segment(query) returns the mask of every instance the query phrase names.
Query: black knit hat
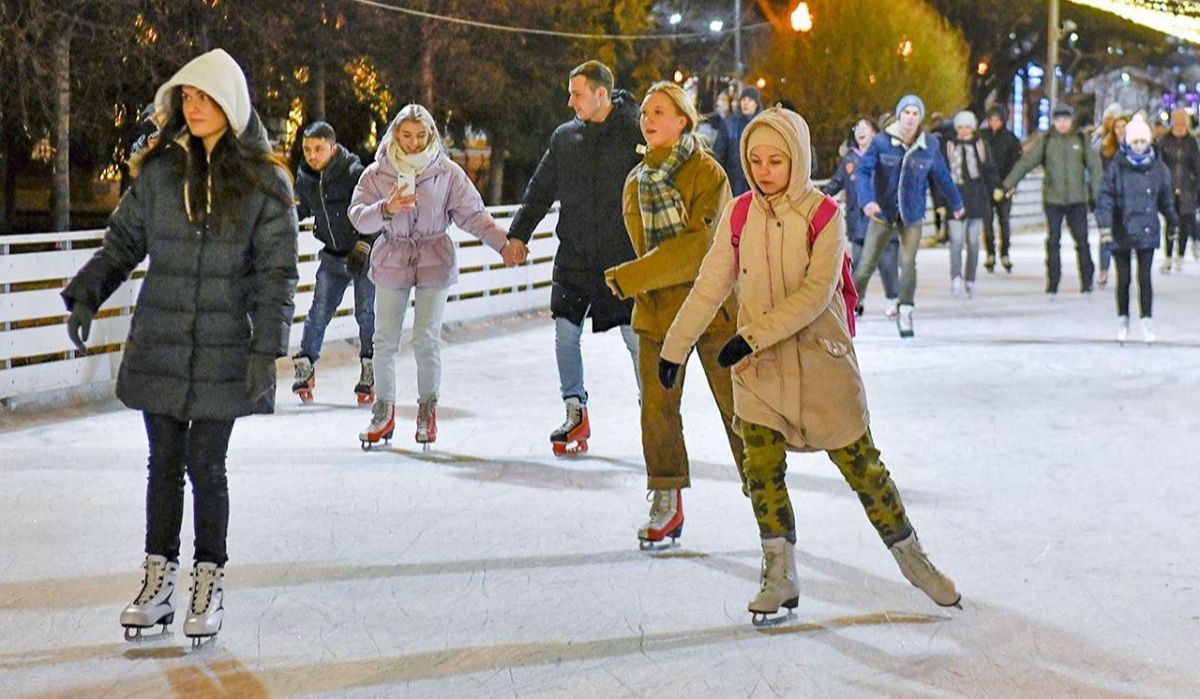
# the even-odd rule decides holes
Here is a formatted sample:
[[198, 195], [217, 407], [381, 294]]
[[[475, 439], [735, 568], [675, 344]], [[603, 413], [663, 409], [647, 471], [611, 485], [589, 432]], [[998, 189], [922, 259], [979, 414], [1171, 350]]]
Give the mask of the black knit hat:
[[762, 105], [762, 100], [760, 91], [756, 87], [750, 86], [746, 86], [741, 92], [738, 99], [746, 98], [748, 97], [754, 100], [757, 104]]
[[1074, 110], [1069, 104], [1059, 104], [1054, 107], [1051, 116], [1055, 119], [1062, 117], [1070, 118], [1074, 118]]

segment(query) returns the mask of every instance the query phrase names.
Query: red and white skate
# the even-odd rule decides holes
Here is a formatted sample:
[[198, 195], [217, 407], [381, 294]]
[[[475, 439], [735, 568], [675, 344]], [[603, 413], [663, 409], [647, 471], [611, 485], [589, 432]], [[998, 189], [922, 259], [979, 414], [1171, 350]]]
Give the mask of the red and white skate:
[[[648, 522], [638, 530], [639, 548], [643, 550], [657, 550], [678, 545], [678, 539], [682, 533], [684, 514], [682, 506], [682, 490], [678, 489], [652, 490], [649, 495], [651, 505]], [[671, 540], [668, 544], [662, 544], [667, 538]]]
[[418, 409], [416, 421], [415, 441], [423, 446], [425, 451], [429, 451], [432, 443], [436, 442], [437, 436], [437, 407], [436, 398], [432, 400], [418, 403]]
[[395, 426], [394, 419], [395, 412], [393, 404], [386, 401], [379, 401], [372, 406], [372, 418], [367, 428], [359, 434], [361, 448], [366, 452], [381, 441], [386, 442], [392, 438]]
[[305, 356], [294, 357], [295, 380], [292, 386], [293, 391], [305, 405], [313, 401], [313, 389], [316, 383], [315, 378], [315, 370], [311, 361]]
[[565, 423], [552, 433], [550, 438], [552, 445], [553, 453], [557, 456], [572, 456], [584, 454], [588, 451], [588, 438], [590, 438], [590, 427], [587, 408], [576, 399], [572, 398], [565, 401], [567, 415]]
[[375, 396], [375, 392], [373, 387], [367, 387], [365, 392], [359, 389], [363, 387], [356, 387], [355, 392], [357, 403], [359, 406], [371, 404], [374, 402]]
[[372, 358], [364, 357], [360, 359], [361, 367], [360, 377], [354, 389], [358, 406], [366, 405], [374, 402], [375, 397], [373, 367], [373, 362]]

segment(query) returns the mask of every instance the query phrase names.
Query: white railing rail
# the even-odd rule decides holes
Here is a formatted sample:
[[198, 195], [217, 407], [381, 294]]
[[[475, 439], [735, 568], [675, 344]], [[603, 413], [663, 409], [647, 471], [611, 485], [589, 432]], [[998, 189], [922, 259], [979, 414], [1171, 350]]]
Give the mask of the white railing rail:
[[[0, 406], [41, 393], [86, 387], [115, 380], [145, 264], [103, 304], [93, 324], [87, 354], [79, 353], [68, 339], [65, 326], [67, 316], [59, 292], [100, 245], [104, 230], [0, 236]], [[526, 264], [505, 269], [498, 255], [474, 238], [454, 227], [450, 234], [456, 244], [461, 277], [452, 290], [444, 316], [447, 323], [471, 322], [499, 316], [546, 309], [549, 305], [558, 212], [557, 204], [536, 229]], [[295, 298], [296, 316], [289, 341], [294, 351], [298, 347], [305, 315], [311, 306], [320, 245], [305, 225], [300, 236], [299, 288]], [[1012, 214], [1015, 231], [1043, 225], [1040, 172], [1025, 179], [1015, 197]], [[348, 292], [325, 333], [327, 341], [358, 337], [353, 315], [353, 294]], [[489, 207], [502, 227], [510, 225], [516, 206]]]

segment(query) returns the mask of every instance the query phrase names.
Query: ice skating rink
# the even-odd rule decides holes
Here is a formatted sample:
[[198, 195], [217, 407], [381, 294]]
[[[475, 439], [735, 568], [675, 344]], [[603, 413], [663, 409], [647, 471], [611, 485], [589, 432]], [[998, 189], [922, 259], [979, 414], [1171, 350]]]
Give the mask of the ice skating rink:
[[[751, 626], [745, 606], [756, 590], [760, 555], [755, 522], [740, 489], [708, 389], [695, 365], [683, 399], [694, 486], [685, 493], [686, 534], [677, 550], [657, 555], [639, 552], [634, 532], [647, 513], [635, 383], [618, 333], [584, 337], [593, 437], [588, 457], [563, 461], [552, 457], [546, 435], [562, 421], [550, 320], [543, 316], [446, 331], [438, 448], [426, 456], [411, 443], [416, 384], [410, 348], [401, 353], [397, 440], [387, 449], [364, 454], [355, 439], [370, 412], [353, 404], [356, 351], [339, 341], [318, 364], [317, 401], [302, 407], [289, 392], [290, 366], [281, 361], [278, 413], [237, 421], [228, 460], [232, 507], [224, 630], [212, 644], [192, 652], [177, 620], [167, 640], [125, 643], [117, 615], [140, 589], [146, 444], [141, 416], [114, 402], [0, 416], [0, 695], [85, 697], [318, 695], [369, 697], [1007, 697], [1196, 696], [1200, 691], [1200, 570], [1197, 413], [1200, 409], [1200, 263], [1188, 257], [1183, 275], [1154, 272], [1157, 345], [1145, 347], [1135, 318], [1128, 347], [1118, 347], [1112, 285], [1082, 298], [1067, 244], [1063, 288], [1053, 303], [1043, 293], [1042, 237], [1017, 236], [1013, 275], [981, 273], [975, 300], [950, 298], [946, 248], [921, 250], [915, 340], [901, 343], [873, 280], [857, 344], [878, 443], [927, 550], [964, 594], [964, 610], [941, 610], [904, 580], [835, 469], [822, 455], [791, 455], [789, 481], [797, 514], [801, 601], [793, 620], [762, 631]], [[191, 556], [190, 504], [183, 533], [185, 563]]]

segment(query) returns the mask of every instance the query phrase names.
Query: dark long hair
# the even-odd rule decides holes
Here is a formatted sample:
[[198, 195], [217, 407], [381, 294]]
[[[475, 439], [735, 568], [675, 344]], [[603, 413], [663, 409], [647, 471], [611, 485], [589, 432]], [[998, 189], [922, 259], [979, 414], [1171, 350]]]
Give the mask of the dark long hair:
[[[275, 168], [280, 168], [291, 180], [291, 173], [282, 159], [271, 151], [262, 126], [255, 113], [242, 138], [235, 134], [232, 122], [208, 155], [202, 139], [192, 135], [188, 129], [182, 110], [181, 86], [172, 90], [166, 121], [158, 141], [145, 157], [142, 168], [181, 145], [186, 155], [184, 163], [185, 196], [190, 205], [188, 215], [193, 224], [211, 223], [210, 229], [215, 231], [224, 226], [248, 225], [253, 222], [237, 220], [245, 197], [256, 189], [288, 205], [294, 204], [289, 192], [280, 186]], [[206, 222], [210, 200], [213, 220]], [[208, 191], [211, 179], [211, 201]]]

